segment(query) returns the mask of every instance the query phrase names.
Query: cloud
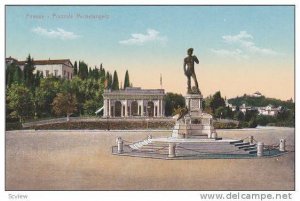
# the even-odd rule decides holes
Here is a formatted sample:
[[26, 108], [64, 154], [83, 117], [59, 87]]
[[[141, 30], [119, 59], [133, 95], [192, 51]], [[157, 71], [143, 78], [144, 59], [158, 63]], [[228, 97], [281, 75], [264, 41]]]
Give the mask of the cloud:
[[247, 59], [248, 57], [248, 56], [244, 54], [242, 50], [238, 49], [233, 50], [219, 49], [211, 49], [211, 53], [212, 52], [219, 56], [227, 58], [233, 58], [238, 60], [243, 59]]
[[274, 56], [280, 55], [281, 54], [271, 49], [260, 47], [259, 47], [253, 42], [254, 38], [253, 36], [245, 31], [240, 31], [240, 33], [236, 35], [226, 35], [222, 36], [223, 41], [224, 43], [228, 44], [234, 48], [239, 48], [234, 50], [230, 49], [218, 49], [220, 50], [211, 49], [212, 52], [222, 56], [223, 55], [241, 59], [242, 58], [249, 58], [249, 55], [253, 55]]
[[157, 31], [153, 29], [148, 29], [146, 34], [136, 33], [131, 34], [131, 38], [130, 38], [126, 40], [119, 41], [120, 44], [127, 45], [142, 45], [149, 42], [159, 41], [162, 42], [166, 42], [167, 38], [165, 37], [160, 36], [160, 33]]
[[39, 35], [50, 38], [57, 38], [63, 40], [72, 40], [77, 38], [80, 37], [80, 36], [72, 32], [65, 31], [64, 29], [60, 28], [56, 28], [55, 30], [49, 29], [50, 30], [40, 27], [35, 27], [37, 28], [33, 28], [32, 31], [33, 32]]

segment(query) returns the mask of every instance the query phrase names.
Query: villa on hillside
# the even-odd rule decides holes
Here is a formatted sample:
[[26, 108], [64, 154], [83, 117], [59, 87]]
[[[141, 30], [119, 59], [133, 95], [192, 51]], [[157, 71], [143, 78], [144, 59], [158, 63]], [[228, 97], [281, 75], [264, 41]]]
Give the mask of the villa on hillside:
[[[70, 60], [69, 59], [65, 59], [53, 60], [50, 59], [46, 60], [34, 60], [34, 62], [35, 68], [34, 73], [41, 72], [45, 78], [51, 76], [64, 78], [70, 80], [73, 78], [73, 66]], [[23, 70], [25, 65], [26, 61], [18, 61], [18, 60], [11, 57], [7, 58], [6, 59], [6, 65], [9, 64], [15, 63], [19, 66], [21, 70]]]
[[[248, 111], [257, 111], [258, 113], [258, 115], [271, 116], [275, 116], [279, 113], [282, 108], [281, 106], [277, 107], [274, 107], [274, 106], [270, 104], [264, 107], [258, 107], [250, 106], [246, 106], [246, 104], [242, 104], [239, 108], [239, 111], [243, 112], [244, 114]], [[226, 104], [227, 107], [231, 108], [232, 111], [236, 111], [236, 108], [238, 107], [231, 105], [233, 104]]]
[[257, 108], [260, 115], [275, 116], [277, 115], [282, 108], [281, 106], [277, 107], [277, 108], [270, 104], [268, 106], [264, 107], [259, 107]]
[[163, 99], [165, 95], [164, 89], [142, 89], [139, 87], [126, 87], [125, 89], [117, 90], [105, 90], [103, 94], [104, 101], [103, 110], [103, 117], [121, 117], [126, 118], [131, 117], [135, 117], [139, 118], [144, 117], [164, 117], [165, 105]]

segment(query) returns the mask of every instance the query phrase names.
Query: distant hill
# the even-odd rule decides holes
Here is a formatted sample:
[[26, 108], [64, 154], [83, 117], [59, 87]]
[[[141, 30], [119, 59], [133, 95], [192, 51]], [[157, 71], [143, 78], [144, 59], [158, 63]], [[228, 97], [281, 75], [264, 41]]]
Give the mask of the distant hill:
[[242, 104], [246, 104], [246, 106], [264, 107], [270, 104], [276, 107], [281, 106], [282, 106], [289, 109], [294, 110], [295, 106], [295, 105], [293, 102], [289, 101], [284, 101], [277, 99], [272, 98], [268, 98], [264, 96], [258, 97], [256, 97], [245, 95], [244, 96], [228, 99], [228, 103], [229, 103], [235, 106], [241, 106]]

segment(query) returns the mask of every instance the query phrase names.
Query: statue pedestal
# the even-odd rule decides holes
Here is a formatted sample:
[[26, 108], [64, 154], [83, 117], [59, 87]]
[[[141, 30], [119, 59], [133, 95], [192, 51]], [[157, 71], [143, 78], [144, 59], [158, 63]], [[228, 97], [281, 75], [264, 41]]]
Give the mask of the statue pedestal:
[[177, 121], [172, 133], [172, 137], [179, 138], [203, 138], [205, 139], [214, 137], [212, 135], [215, 131], [213, 127], [213, 123], [212, 121], [213, 117], [209, 114], [205, 113], [202, 112], [202, 106], [203, 96], [200, 94], [188, 94], [185, 96], [186, 108], [187, 106], [189, 112], [185, 115], [183, 119]]
[[200, 94], [187, 94], [185, 97], [185, 101], [187, 109], [188, 108], [190, 116], [200, 116], [202, 112], [202, 106], [203, 96]]

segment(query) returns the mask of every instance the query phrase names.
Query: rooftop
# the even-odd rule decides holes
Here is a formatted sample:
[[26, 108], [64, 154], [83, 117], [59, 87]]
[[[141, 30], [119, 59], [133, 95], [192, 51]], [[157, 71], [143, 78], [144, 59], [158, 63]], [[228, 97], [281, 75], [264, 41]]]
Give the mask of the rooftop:
[[[70, 60], [68, 59], [59, 59], [53, 60], [49, 59], [47, 60], [34, 60], [34, 64], [37, 65], [45, 65], [60, 64], [64, 64], [69, 63], [71, 66], [72, 68], [72, 64]], [[17, 64], [21, 65], [25, 65], [26, 61], [18, 61]]]
[[[34, 64], [37, 65], [44, 65], [61, 64], [66, 64], [71, 67], [73, 67], [72, 63], [71, 63], [70, 59], [55, 59], [53, 60], [50, 59], [46, 60], [33, 60]], [[17, 59], [13, 58], [11, 56], [7, 58], [6, 57], [6, 62], [12, 61], [19, 65], [25, 65], [26, 61], [18, 61]]]
[[104, 90], [104, 94], [107, 95], [109, 94], [114, 95], [133, 95], [138, 95], [136, 94], [143, 95], [164, 95], [164, 89], [143, 89], [140, 87], [126, 87], [125, 89], [117, 90]]

